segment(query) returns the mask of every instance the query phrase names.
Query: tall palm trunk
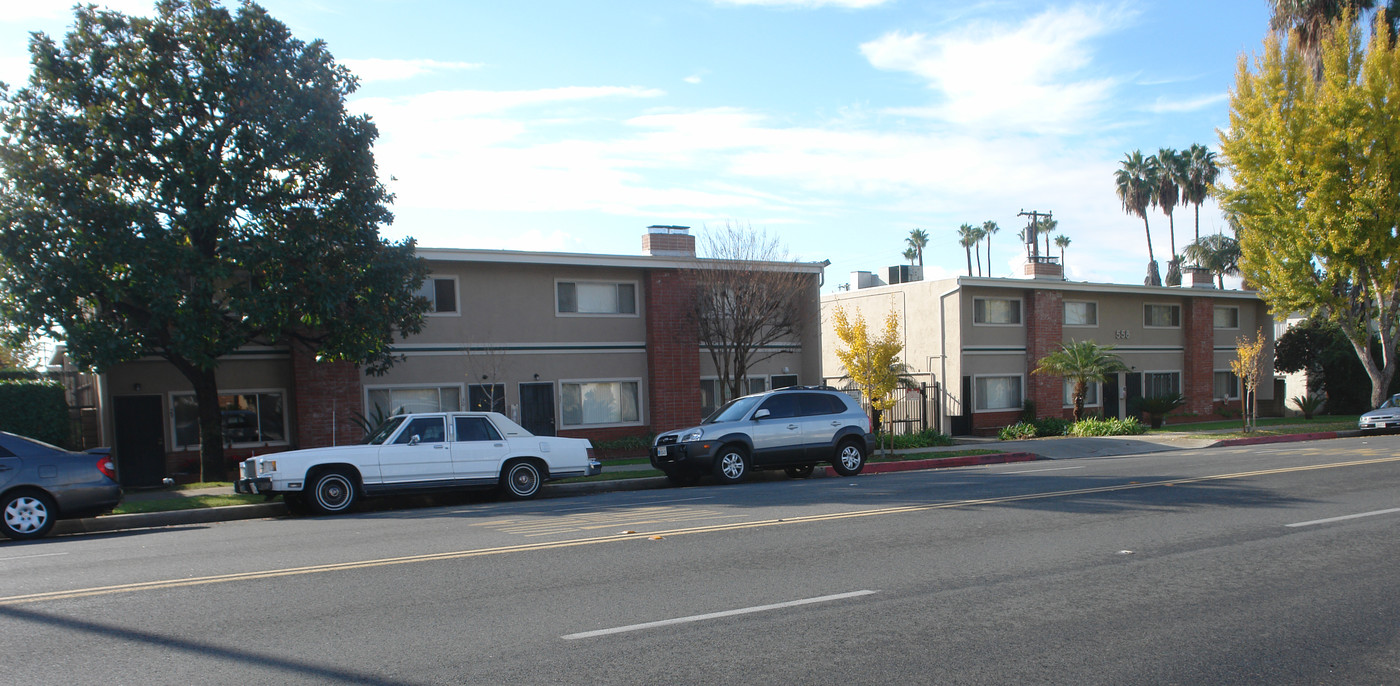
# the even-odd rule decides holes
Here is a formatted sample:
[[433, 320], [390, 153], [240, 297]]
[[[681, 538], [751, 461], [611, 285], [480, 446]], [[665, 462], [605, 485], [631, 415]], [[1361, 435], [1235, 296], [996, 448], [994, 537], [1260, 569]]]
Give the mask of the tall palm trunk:
[[971, 276], [973, 275], [972, 264], [972, 255], [971, 246], [965, 245], [965, 249], [967, 254], [967, 259], [968, 275]]
[[982, 276], [982, 265], [980, 253], [980, 240], [975, 247], [977, 252], [977, 258], [978, 276]]

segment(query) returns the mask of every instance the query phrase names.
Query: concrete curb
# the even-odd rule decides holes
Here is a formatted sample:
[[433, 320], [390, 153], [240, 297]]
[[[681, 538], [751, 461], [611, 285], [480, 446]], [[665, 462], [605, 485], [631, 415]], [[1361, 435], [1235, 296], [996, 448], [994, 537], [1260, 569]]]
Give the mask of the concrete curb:
[[[262, 504], [229, 506], [63, 520], [55, 522], [54, 535], [108, 532], [147, 528], [203, 524], [225, 521], [278, 517], [289, 513], [281, 501]], [[1046, 460], [1051, 458], [1028, 452], [1010, 452], [998, 454], [871, 463], [867, 464], [861, 474], [873, 474]], [[646, 490], [670, 487], [670, 482], [662, 476], [632, 479], [547, 485], [540, 494], [541, 498], [567, 497], [612, 492]], [[1364, 435], [1362, 431], [1335, 431], [1290, 435], [1220, 440], [1208, 447], [1223, 447], [1318, 440]], [[813, 476], [830, 478], [838, 476], [830, 466], [815, 472]]]

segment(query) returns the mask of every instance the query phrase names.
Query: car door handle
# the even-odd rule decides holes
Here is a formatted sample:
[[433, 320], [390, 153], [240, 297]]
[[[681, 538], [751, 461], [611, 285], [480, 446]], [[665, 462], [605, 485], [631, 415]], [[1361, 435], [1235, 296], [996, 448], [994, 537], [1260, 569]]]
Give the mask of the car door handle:
[[839, 421], [832, 421], [831, 424], [834, 427], [840, 427], [843, 423]]
[[440, 450], [442, 449], [446, 449], [449, 447], [445, 444], [444, 444], [438, 443], [440, 444], [434, 444], [432, 448]]
[[13, 469], [11, 466], [5, 465], [0, 465], [0, 472], [9, 471]]
[[799, 426], [795, 424], [789, 424], [786, 429], [792, 430], [796, 430], [800, 427]]

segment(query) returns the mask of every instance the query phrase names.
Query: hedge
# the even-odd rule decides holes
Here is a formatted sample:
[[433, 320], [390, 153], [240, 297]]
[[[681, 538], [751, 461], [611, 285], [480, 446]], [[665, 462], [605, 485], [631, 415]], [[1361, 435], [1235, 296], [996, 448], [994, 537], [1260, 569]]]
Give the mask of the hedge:
[[25, 436], [58, 446], [70, 446], [70, 423], [64, 388], [60, 383], [48, 381], [17, 380], [13, 381], [0, 381], [0, 430]]

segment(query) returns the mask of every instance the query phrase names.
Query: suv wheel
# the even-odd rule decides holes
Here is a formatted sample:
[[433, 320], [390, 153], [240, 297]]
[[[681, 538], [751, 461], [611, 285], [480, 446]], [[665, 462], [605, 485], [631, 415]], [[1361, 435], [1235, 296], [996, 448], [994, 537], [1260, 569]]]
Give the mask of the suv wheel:
[[719, 453], [714, 464], [714, 474], [717, 480], [725, 484], [740, 483], [747, 475], [749, 467], [747, 454], [741, 446], [725, 446]]
[[838, 445], [836, 459], [832, 461], [833, 468], [840, 476], [854, 476], [861, 472], [865, 464], [866, 455], [864, 449], [858, 442], [847, 440]]

